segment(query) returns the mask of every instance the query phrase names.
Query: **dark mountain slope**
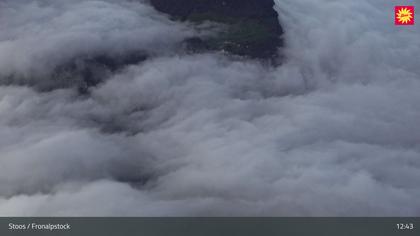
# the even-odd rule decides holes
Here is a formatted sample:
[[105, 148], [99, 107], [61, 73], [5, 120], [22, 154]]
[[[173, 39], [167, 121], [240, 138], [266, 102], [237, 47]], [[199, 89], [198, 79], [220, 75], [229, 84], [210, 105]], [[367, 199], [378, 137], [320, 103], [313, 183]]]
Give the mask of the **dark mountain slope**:
[[277, 48], [282, 46], [283, 42], [281, 38], [283, 31], [278, 21], [278, 16], [276, 12], [273, 8], [274, 4], [273, 0], [151, 0], [151, 4], [159, 11], [169, 14], [174, 20], [189, 21], [199, 23], [206, 21], [212, 21], [222, 23], [229, 27], [216, 37], [204, 39], [202, 38], [194, 38], [187, 41], [189, 48], [196, 51], [209, 50], [223, 50], [238, 55], [254, 58], [271, 59], [277, 57]]

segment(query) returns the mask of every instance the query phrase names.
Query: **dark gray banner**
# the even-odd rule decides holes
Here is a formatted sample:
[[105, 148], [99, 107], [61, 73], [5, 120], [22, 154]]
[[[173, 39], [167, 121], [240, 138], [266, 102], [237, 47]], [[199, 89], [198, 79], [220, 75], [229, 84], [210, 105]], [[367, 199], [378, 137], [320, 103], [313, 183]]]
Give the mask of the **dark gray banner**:
[[271, 236], [393, 236], [420, 236], [420, 218], [0, 218], [0, 236], [25, 235], [50, 235], [93, 236], [97, 235], [106, 236], [129, 236], [133, 235], [156, 236]]

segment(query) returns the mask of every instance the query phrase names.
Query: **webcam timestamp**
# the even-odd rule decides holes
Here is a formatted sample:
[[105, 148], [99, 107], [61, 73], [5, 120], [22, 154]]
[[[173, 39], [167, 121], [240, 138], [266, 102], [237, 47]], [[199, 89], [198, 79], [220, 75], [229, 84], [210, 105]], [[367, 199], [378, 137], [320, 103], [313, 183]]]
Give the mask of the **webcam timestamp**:
[[415, 227], [414, 223], [397, 223], [396, 226], [397, 229], [400, 230], [414, 230], [415, 228]]

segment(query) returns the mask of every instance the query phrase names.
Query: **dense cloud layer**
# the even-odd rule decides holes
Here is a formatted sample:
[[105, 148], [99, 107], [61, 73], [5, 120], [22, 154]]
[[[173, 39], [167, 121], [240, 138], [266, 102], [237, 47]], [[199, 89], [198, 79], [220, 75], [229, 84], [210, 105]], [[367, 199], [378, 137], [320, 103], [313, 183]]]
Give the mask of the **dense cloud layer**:
[[[138, 215], [145, 216], [187, 215], [354, 216], [420, 215], [420, 106], [419, 27], [394, 27], [393, 22], [393, 2], [382, 0], [333, 1], [327, 0], [277, 0], [277, 9], [286, 32], [287, 47], [282, 52], [287, 60], [282, 65], [274, 68], [255, 61], [239, 61], [220, 54], [185, 55], [176, 50], [182, 40], [196, 32], [191, 27], [171, 22], [141, 1], [0, 0], [0, 79], [32, 78], [35, 72], [48, 81], [47, 72], [56, 65], [75, 56], [93, 53], [122, 53], [138, 49], [152, 55], [148, 60], [112, 74], [109, 79], [83, 95], [71, 88], [40, 92], [32, 87], [0, 85], [0, 215], [35, 216], [41, 215], [56, 216]], [[397, 1], [402, 4], [417, 4], [416, 1]]]
[[111, 55], [115, 57], [128, 52], [136, 52], [151, 55], [167, 54], [187, 35], [191, 35], [192, 31], [184, 26], [170, 22], [166, 17], [157, 14], [152, 7], [138, 2], [126, 1], [92, 1], [40, 0], [36, 1], [20, 0], [0, 0], [1, 29], [0, 62], [0, 83], [45, 84], [52, 80], [51, 75], [56, 67], [68, 62], [74, 58], [84, 57], [88, 58], [98, 55]]

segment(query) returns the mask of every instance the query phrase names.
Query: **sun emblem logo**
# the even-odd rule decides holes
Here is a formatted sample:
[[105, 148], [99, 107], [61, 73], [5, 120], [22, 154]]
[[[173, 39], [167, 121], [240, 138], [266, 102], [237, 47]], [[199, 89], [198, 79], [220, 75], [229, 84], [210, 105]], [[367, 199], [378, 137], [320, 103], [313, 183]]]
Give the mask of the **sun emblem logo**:
[[414, 6], [396, 6], [395, 9], [395, 24], [398, 25], [414, 25]]

